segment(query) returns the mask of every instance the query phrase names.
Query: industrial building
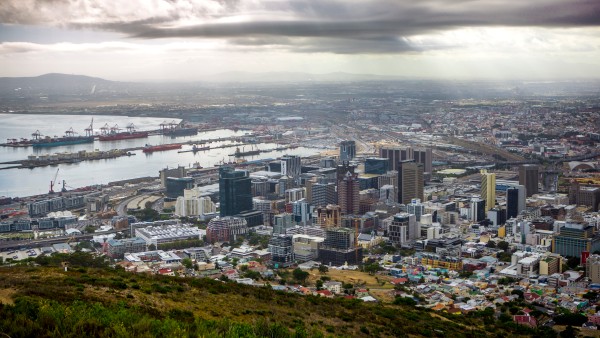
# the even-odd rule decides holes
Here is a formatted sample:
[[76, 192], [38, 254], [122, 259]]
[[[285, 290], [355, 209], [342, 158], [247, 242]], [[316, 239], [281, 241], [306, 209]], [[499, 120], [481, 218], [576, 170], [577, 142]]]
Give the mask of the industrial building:
[[114, 259], [122, 259], [125, 253], [133, 253], [142, 252], [147, 250], [147, 245], [145, 240], [141, 238], [137, 237], [122, 239], [118, 240], [114, 239], [107, 240], [107, 255]]
[[176, 225], [149, 226], [142, 228], [135, 228], [135, 236], [144, 240], [147, 245], [153, 245], [156, 247], [160, 244], [189, 239], [201, 239], [202, 234], [200, 229], [196, 227], [192, 227], [185, 225]]

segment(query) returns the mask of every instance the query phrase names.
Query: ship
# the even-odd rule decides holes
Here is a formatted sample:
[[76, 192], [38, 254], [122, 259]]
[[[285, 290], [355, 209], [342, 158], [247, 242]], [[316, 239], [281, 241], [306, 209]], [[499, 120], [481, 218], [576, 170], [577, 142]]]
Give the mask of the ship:
[[193, 136], [197, 134], [198, 132], [198, 128], [194, 127], [176, 127], [178, 128], [167, 129], [163, 131], [164, 135], [173, 137], [180, 136]]
[[148, 132], [140, 131], [135, 131], [135, 128], [133, 124], [129, 124], [126, 128], [127, 130], [124, 132], [119, 132], [118, 124], [109, 128], [107, 124], [101, 128], [102, 133], [99, 137], [99, 141], [113, 141], [131, 139], [143, 138], [147, 138], [149, 134]]
[[239, 157], [255, 155], [257, 155], [261, 153], [261, 151], [257, 149], [255, 149], [248, 151], [240, 151], [239, 147], [237, 147], [235, 153], [229, 156]]
[[168, 150], [181, 149], [183, 145], [179, 144], [166, 144], [162, 145], [158, 145], [154, 146], [150, 145], [146, 145], [143, 149], [144, 154], [145, 153], [151, 153], [157, 151], [164, 151]]
[[181, 136], [192, 136], [198, 133], [198, 127], [186, 127], [183, 122], [177, 123], [173, 121], [169, 123], [165, 122], [161, 123], [160, 126], [163, 135], [174, 137]]
[[31, 141], [31, 145], [35, 148], [50, 147], [90, 143], [94, 142], [94, 136], [76, 136], [76, 134], [71, 127], [70, 129], [66, 131], [64, 137], [40, 137], [42, 136], [38, 130], [33, 135], [35, 139]]
[[198, 147], [197, 145], [193, 145], [192, 150], [193, 152], [202, 151], [210, 150], [211, 148], [210, 146], [206, 146]]

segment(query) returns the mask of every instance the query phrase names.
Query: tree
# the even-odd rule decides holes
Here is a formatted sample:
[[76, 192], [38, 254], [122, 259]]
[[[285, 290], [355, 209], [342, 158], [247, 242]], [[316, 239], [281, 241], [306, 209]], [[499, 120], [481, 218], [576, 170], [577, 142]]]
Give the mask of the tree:
[[299, 282], [304, 283], [309, 274], [308, 272], [304, 271], [299, 268], [297, 268], [293, 270], [293, 277]]
[[505, 252], [509, 247], [509, 243], [505, 241], [501, 241], [497, 243], [497, 247], [500, 249], [504, 250]]
[[95, 228], [93, 226], [89, 225], [85, 227], [84, 231], [87, 233], [93, 233], [95, 232]]
[[566, 265], [571, 269], [574, 269], [579, 265], [580, 261], [581, 260], [577, 257], [568, 257]]
[[584, 298], [590, 300], [594, 299], [598, 296], [597, 295], [595, 292], [589, 291], [587, 293], [582, 296]]
[[317, 280], [316, 282], [316, 286], [317, 290], [321, 290], [323, 286], [323, 281], [321, 280]]
[[191, 269], [193, 267], [193, 263], [191, 259], [189, 258], [184, 258], [182, 261], [182, 265], [184, 265], [187, 269]]
[[494, 248], [496, 247], [496, 243], [495, 242], [490, 240], [490, 241], [487, 242], [486, 247], [490, 248]]
[[148, 247], [149, 252], [150, 251], [152, 251], [156, 250], [156, 246], [154, 244], [150, 244]]
[[365, 264], [363, 267], [363, 271], [369, 273], [369, 274], [373, 274], [376, 272], [381, 270], [382, 269], [380, 265], [377, 263], [373, 263], [369, 264]]
[[560, 333], [560, 337], [562, 338], [566, 338], [577, 337], [577, 333], [575, 329], [570, 325], [566, 325], [568, 326], [561, 332]]
[[322, 264], [320, 265], [319, 265], [318, 269], [320, 273], [327, 273], [328, 271], [328, 267], [326, 265]]
[[518, 295], [519, 299], [524, 299], [524, 295], [523, 291], [519, 290], [514, 290], [510, 293], [513, 295]]

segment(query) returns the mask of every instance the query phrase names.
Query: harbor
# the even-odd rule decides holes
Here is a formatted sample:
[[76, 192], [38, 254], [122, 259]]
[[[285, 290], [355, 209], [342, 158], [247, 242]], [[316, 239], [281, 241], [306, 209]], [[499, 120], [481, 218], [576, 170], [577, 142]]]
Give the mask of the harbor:
[[[172, 137], [159, 132], [149, 134], [148, 138], [140, 138], [111, 141], [101, 141], [95, 137], [94, 142], [45, 148], [23, 147], [0, 147], [0, 196], [14, 197], [44, 194], [48, 192], [48, 183], [60, 167], [58, 182], [64, 179], [74, 188], [125, 180], [135, 177], [152, 177], [157, 175], [159, 170], [178, 166], [191, 167], [196, 164], [204, 168], [213, 168], [217, 165], [236, 162], [231, 155], [238, 146], [242, 150], [248, 150], [252, 147], [260, 149], [261, 153], [240, 158], [252, 163], [266, 159], [275, 159], [286, 154], [291, 148], [298, 156], [311, 156], [324, 150], [324, 148], [311, 148], [317, 144], [306, 143], [294, 148], [280, 140], [276, 142], [263, 131], [253, 131], [241, 129], [229, 129], [206, 123], [200, 125], [197, 135]], [[6, 138], [19, 138], [38, 129], [49, 135], [62, 134], [71, 125], [75, 131], [82, 131], [90, 125], [91, 116], [81, 115], [68, 115], [0, 114], [3, 124], [0, 128], [0, 135]], [[53, 156], [57, 153], [77, 153], [84, 150], [88, 153], [97, 151], [108, 152], [116, 148], [137, 155], [85, 160], [65, 159], [61, 162], [41, 162], [29, 167], [23, 167], [22, 163], [34, 155], [38, 157]], [[94, 135], [103, 125], [113, 126], [117, 123], [124, 126], [134, 123], [136, 130], [154, 130], [165, 121], [164, 117], [144, 117], [108, 116], [94, 115]], [[154, 145], [171, 144], [181, 144], [181, 149], [143, 153], [143, 149], [147, 144]], [[197, 152], [191, 151], [196, 144]], [[28, 185], [21, 184], [26, 178]]]

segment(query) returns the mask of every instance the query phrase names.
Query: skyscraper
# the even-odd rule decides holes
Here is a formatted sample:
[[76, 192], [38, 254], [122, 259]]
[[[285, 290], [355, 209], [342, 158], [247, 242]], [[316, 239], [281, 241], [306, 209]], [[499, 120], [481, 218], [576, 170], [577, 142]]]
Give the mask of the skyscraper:
[[415, 161], [415, 162], [423, 164], [424, 168], [424, 172], [427, 173], [431, 174], [432, 172], [432, 149], [430, 148], [425, 148], [423, 149], [417, 149], [413, 150], [413, 157], [412, 157]]
[[359, 201], [360, 203], [359, 195], [360, 189], [359, 182], [356, 175], [347, 172], [345, 176], [342, 180], [338, 182], [338, 202], [341, 208], [342, 214], [359, 214]]
[[290, 177], [294, 180], [295, 184], [299, 184], [299, 181], [301, 173], [301, 157], [296, 155], [286, 155], [281, 157], [281, 174]]
[[379, 154], [381, 158], [387, 158], [389, 161], [389, 170], [399, 170], [399, 163], [403, 161], [413, 160], [417, 163], [422, 163], [424, 172], [431, 173], [432, 171], [432, 148], [418, 149], [416, 150], [410, 147], [403, 148], [391, 147], [383, 147], [379, 149]]
[[526, 196], [525, 187], [522, 185], [513, 185], [506, 190], [507, 212], [507, 216], [506, 214], [507, 219], [514, 218], [522, 211], [525, 210], [526, 204]]
[[236, 215], [243, 211], [252, 210], [253, 205], [252, 203], [251, 180], [247, 171], [236, 171], [233, 167], [223, 166], [219, 170], [219, 186], [220, 208], [220, 217]]
[[538, 193], [539, 172], [538, 165], [526, 164], [519, 167], [519, 184], [525, 186], [526, 196], [530, 197], [533, 195]]
[[365, 171], [364, 169], [365, 174], [371, 174], [382, 175], [389, 171], [389, 163], [388, 159], [384, 158], [367, 158], [365, 161]]
[[411, 214], [415, 215], [415, 218], [417, 222], [421, 222], [421, 216], [426, 213], [425, 212], [425, 205], [421, 203], [421, 200], [417, 198], [413, 198], [410, 203], [406, 205], [406, 209], [409, 214]]
[[481, 198], [485, 200], [485, 211], [486, 213], [490, 210], [495, 206], [496, 196], [496, 182], [494, 173], [489, 173], [484, 169], [480, 171], [482, 176], [481, 187]]
[[420, 226], [416, 220], [415, 215], [407, 213], [399, 213], [394, 215], [392, 221], [389, 226], [388, 232], [388, 236], [391, 242], [398, 245], [402, 245], [412, 240], [417, 239], [420, 235]]
[[342, 141], [340, 144], [340, 161], [348, 161], [353, 159], [356, 155], [356, 146], [355, 141], [351, 140], [345, 140], [347, 141]]
[[404, 204], [410, 203], [413, 198], [424, 200], [424, 193], [423, 165], [419, 163], [415, 163], [414, 161], [404, 161], [399, 163], [398, 178], [398, 183], [399, 193], [398, 202]]
[[485, 211], [485, 202], [483, 199], [477, 198], [472, 198], [471, 201], [471, 220], [475, 222], [479, 222], [484, 220], [485, 219], [487, 215]]

